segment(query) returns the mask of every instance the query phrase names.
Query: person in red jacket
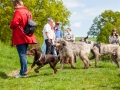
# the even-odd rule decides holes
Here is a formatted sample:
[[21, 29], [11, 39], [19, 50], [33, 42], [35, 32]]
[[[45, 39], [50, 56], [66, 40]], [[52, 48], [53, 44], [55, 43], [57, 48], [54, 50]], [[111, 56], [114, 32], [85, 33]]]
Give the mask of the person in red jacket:
[[26, 27], [27, 19], [28, 19], [27, 15], [28, 13], [30, 17], [32, 20], [32, 16], [31, 13], [28, 11], [27, 6], [26, 8], [23, 4], [23, 1], [21, 0], [15, 0], [13, 1], [15, 10], [13, 18], [10, 24], [10, 28], [12, 29], [12, 45], [15, 45], [17, 49], [20, 59], [20, 63], [21, 67], [19, 74], [18, 74], [14, 77], [18, 78], [21, 77], [25, 77], [28, 75], [24, 74], [27, 70], [27, 66], [26, 53], [28, 45], [29, 44], [36, 44], [37, 42], [34, 34], [30, 36], [25, 35], [24, 31], [25, 25]]

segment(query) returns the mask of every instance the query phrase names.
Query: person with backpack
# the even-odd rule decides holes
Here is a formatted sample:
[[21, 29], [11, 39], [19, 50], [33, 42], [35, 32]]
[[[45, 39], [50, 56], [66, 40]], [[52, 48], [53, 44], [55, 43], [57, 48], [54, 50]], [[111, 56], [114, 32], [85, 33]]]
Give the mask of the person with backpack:
[[12, 29], [12, 43], [13, 47], [15, 44], [18, 53], [19, 55], [21, 68], [19, 74], [18, 73], [15, 77], [17, 78], [22, 77], [26, 77], [29, 75], [24, 74], [27, 70], [27, 66], [26, 53], [28, 45], [29, 44], [37, 44], [37, 42], [34, 34], [30, 35], [30, 36], [25, 34], [24, 30], [26, 26], [28, 19], [27, 14], [26, 16], [26, 12], [29, 12], [29, 16], [31, 16], [28, 18], [32, 19], [32, 14], [28, 11], [27, 7], [25, 7], [22, 0], [14, 0], [13, 2], [15, 11], [14, 14], [14, 15], [10, 24], [10, 28]]

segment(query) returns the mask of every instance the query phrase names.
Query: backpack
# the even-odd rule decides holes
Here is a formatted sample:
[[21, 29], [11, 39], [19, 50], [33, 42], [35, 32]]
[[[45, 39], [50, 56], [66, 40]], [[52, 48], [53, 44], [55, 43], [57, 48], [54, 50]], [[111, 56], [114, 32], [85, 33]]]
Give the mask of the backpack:
[[26, 35], [30, 36], [35, 32], [36, 28], [36, 22], [30, 19], [28, 15], [29, 14], [26, 14], [28, 19], [25, 27], [24, 32]]

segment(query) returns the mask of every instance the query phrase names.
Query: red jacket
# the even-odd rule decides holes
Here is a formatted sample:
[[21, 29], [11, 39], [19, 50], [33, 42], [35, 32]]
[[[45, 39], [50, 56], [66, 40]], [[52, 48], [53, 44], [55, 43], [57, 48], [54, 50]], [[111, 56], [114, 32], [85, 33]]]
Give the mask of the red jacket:
[[[28, 18], [26, 14], [27, 11], [28, 13], [28, 9], [25, 7], [21, 7], [19, 8], [18, 8], [15, 10], [13, 18], [10, 24], [10, 28], [12, 29], [12, 43], [13, 45], [26, 44], [24, 43], [29, 44], [36, 44], [37, 42], [35, 37], [34, 34], [30, 36], [25, 35], [23, 27], [24, 29], [27, 22], [27, 18]], [[32, 16], [30, 12], [29, 14], [31, 19], [32, 19]]]

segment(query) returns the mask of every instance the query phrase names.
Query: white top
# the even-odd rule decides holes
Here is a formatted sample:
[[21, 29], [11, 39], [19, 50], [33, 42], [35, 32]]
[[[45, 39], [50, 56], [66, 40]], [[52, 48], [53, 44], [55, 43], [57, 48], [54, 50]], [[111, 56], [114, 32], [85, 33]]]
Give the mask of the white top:
[[46, 35], [46, 32], [48, 32], [49, 38], [52, 39], [53, 37], [52, 36], [52, 32], [51, 27], [48, 23], [44, 26], [43, 31], [43, 33], [44, 39], [48, 39]]
[[116, 37], [110, 36], [109, 37], [109, 42], [112, 44], [119, 44], [120, 37], [118, 36], [119, 37], [114, 36]]

